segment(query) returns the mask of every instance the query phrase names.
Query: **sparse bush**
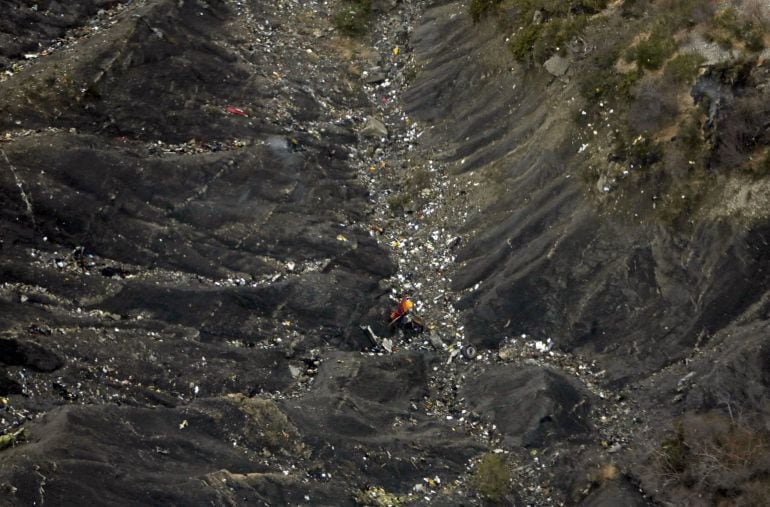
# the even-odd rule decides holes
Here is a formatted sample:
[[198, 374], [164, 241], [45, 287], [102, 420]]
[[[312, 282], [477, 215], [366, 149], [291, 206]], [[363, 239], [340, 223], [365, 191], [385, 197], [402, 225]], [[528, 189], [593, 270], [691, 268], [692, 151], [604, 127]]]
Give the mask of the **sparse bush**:
[[738, 11], [733, 7], [727, 7], [717, 12], [713, 20], [713, 26], [718, 29], [724, 30], [731, 35], [738, 36], [740, 31], [741, 27]]
[[688, 28], [707, 21], [713, 17], [714, 9], [714, 2], [711, 0], [663, 0], [655, 2], [656, 7], [655, 12], [655, 22], [657, 26], [664, 27], [669, 34], [673, 34], [683, 28]]
[[650, 6], [650, 0], [625, 0], [622, 5], [621, 9], [621, 13], [623, 17], [630, 18], [640, 18], [644, 16]]
[[743, 166], [742, 167], [743, 172], [757, 179], [764, 178], [770, 175], [770, 150], [765, 150], [765, 154], [760, 156], [759, 160], [748, 163]]
[[501, 502], [510, 491], [510, 472], [502, 456], [494, 453], [487, 453], [483, 455], [474, 472], [472, 482], [474, 488], [479, 495], [486, 500], [493, 502]]
[[363, 506], [374, 507], [398, 507], [404, 504], [404, 500], [397, 495], [388, 492], [381, 487], [376, 487], [372, 486], [358, 491], [354, 496], [356, 503]]
[[594, 14], [599, 12], [605, 9], [608, 4], [608, 0], [581, 0], [583, 1], [578, 1], [574, 7], [571, 7], [571, 12], [578, 14]]
[[743, 39], [747, 49], [751, 51], [762, 51], [765, 47], [765, 41], [766, 27], [759, 25], [750, 25], [748, 29], [743, 34]]
[[246, 417], [245, 432], [250, 438], [254, 439], [254, 445], [261, 445], [273, 452], [280, 451], [290, 452], [298, 456], [305, 456], [308, 452], [297, 429], [280, 409], [272, 400], [255, 397], [249, 398], [242, 394], [233, 394], [228, 396], [229, 401], [238, 407]]
[[764, 38], [768, 28], [767, 23], [760, 10], [756, 9], [748, 15], [742, 14], [732, 6], [719, 10], [713, 17], [710, 29], [705, 35], [707, 39], [717, 43], [726, 48], [730, 48], [737, 43], [742, 42], [749, 51], [760, 51], [765, 48]]
[[755, 151], [759, 146], [768, 144], [770, 139], [766, 131], [767, 118], [770, 114], [770, 105], [766, 97], [762, 95], [753, 94], [737, 98], [729, 108], [720, 115], [720, 120], [713, 133], [715, 141], [714, 146], [714, 162], [725, 168], [733, 168], [744, 164], [749, 155]]
[[676, 137], [676, 149], [686, 155], [688, 164], [701, 166], [704, 158], [707, 154], [708, 149], [705, 140], [699, 119], [694, 115], [684, 120], [680, 125]]
[[353, 36], [361, 35], [367, 32], [371, 13], [371, 0], [342, 0], [333, 18], [334, 24], [338, 30], [348, 35]]
[[676, 423], [673, 434], [662, 441], [656, 460], [662, 476], [670, 488], [675, 486], [698, 496], [705, 504], [726, 505], [752, 505], [748, 500], [756, 497], [758, 491], [768, 491], [770, 487], [770, 451], [767, 435], [715, 412], [701, 415], [689, 415]]
[[640, 135], [630, 141], [623, 136], [618, 136], [614, 149], [615, 159], [627, 161], [633, 168], [646, 168], [651, 166], [660, 161], [663, 157], [664, 152], [663, 147], [660, 143], [655, 141], [644, 135]]
[[[657, 210], [659, 218], [665, 223], [672, 225], [684, 223], [689, 220], [701, 204], [713, 179], [712, 174], [699, 167], [688, 167], [686, 176], [672, 183], [668, 183], [665, 189], [661, 191], [661, 198]], [[666, 177], [670, 176], [670, 168], [666, 168], [667, 172]]]
[[587, 25], [587, 17], [583, 15], [566, 18], [557, 18], [550, 20], [544, 24], [539, 32], [539, 36], [532, 46], [532, 53], [535, 61], [539, 62], [543, 62], [557, 52], [565, 52], [567, 44], [584, 30]]

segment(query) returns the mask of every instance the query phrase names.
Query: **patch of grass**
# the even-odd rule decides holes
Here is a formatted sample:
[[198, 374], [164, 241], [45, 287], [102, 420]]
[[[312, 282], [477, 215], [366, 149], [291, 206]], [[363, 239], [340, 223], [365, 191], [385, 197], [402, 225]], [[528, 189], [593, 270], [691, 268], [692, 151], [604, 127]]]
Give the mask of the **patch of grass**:
[[342, 0], [339, 5], [333, 17], [333, 21], [336, 28], [343, 33], [350, 36], [359, 36], [364, 34], [368, 31], [371, 14], [371, 0]]
[[477, 465], [472, 480], [472, 485], [476, 492], [484, 499], [491, 502], [501, 502], [510, 491], [510, 472], [502, 456], [494, 453], [487, 453], [482, 456], [480, 461]]

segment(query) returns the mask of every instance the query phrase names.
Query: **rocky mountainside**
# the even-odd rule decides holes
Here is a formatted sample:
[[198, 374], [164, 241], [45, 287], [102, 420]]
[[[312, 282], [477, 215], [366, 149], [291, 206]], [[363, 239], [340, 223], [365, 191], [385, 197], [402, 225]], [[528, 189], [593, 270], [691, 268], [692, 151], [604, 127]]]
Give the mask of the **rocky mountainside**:
[[[745, 1], [718, 8], [709, 2], [528, 0], [416, 1], [93, 0], [81, 2], [0, 0], [0, 454], [0, 488], [7, 505], [700, 505], [762, 505], [770, 489], [770, 374], [767, 167], [765, 5]], [[406, 293], [428, 328], [416, 337], [388, 327], [388, 315]]]

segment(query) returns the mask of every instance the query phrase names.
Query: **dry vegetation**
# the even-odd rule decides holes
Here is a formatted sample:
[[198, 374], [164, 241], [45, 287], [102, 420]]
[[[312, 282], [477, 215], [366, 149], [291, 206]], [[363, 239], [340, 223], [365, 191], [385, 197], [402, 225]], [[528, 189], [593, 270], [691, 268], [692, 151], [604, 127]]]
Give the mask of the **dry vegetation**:
[[[607, 177], [614, 179], [613, 186], [657, 196], [655, 212], [664, 222], [682, 225], [692, 220], [716, 178], [746, 175], [756, 179], [770, 174], [769, 98], [763, 85], [770, 73], [759, 53], [770, 43], [768, 8], [756, 0], [718, 2], [711, 0], [629, 0], [611, 3], [601, 0], [472, 0], [469, 9], [475, 20], [494, 15], [502, 29], [511, 34], [509, 44], [514, 57], [526, 65], [538, 65], [557, 52], [573, 57], [581, 67], [572, 75], [583, 95], [585, 115], [578, 117], [581, 126], [595, 130], [599, 124], [611, 140], [607, 171], [591, 170], [586, 180], [596, 189], [596, 178]], [[623, 167], [628, 176], [616, 181], [609, 166]], [[718, 61], [708, 61], [705, 55], [709, 51], [723, 51]], [[584, 54], [573, 51], [573, 47], [590, 48]]]
[[734, 420], [720, 413], [689, 414], [676, 422], [675, 426], [653, 454], [650, 464], [654, 486], [665, 498], [678, 504], [694, 502], [707, 505], [765, 505], [770, 491], [770, 448], [768, 444], [768, 435], [742, 422]]

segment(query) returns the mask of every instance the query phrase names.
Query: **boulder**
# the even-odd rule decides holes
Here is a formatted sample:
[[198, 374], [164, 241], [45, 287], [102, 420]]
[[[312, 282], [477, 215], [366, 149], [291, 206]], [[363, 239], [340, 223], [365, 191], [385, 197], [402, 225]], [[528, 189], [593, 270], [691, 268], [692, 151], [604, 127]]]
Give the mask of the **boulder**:
[[566, 74], [570, 66], [571, 62], [569, 59], [556, 54], [554, 55], [544, 62], [543, 66], [549, 73], [556, 77], [560, 77]]
[[542, 447], [554, 440], [578, 436], [589, 432], [591, 428], [589, 417], [591, 403], [589, 395], [584, 388], [557, 370], [539, 366], [528, 366], [520, 369], [510, 365], [492, 366], [477, 377], [468, 381], [463, 390], [468, 406], [495, 424], [508, 445]]
[[382, 121], [376, 118], [372, 117], [368, 117], [364, 126], [360, 131], [361, 135], [365, 137], [376, 138], [388, 137], [388, 131], [386, 127]]

